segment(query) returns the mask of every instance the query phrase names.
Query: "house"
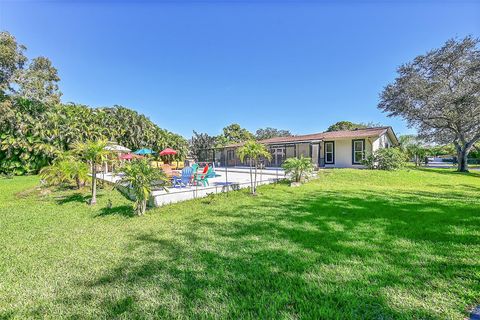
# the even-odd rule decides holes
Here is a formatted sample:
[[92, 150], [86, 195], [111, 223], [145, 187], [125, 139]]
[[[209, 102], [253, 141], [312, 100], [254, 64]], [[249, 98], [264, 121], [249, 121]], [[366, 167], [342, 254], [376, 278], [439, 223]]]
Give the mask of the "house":
[[[356, 167], [360, 168], [363, 167], [362, 161], [366, 156], [379, 149], [398, 145], [398, 140], [392, 128], [390, 127], [377, 127], [344, 131], [336, 131], [286, 137], [277, 137], [259, 141], [269, 149], [272, 155], [272, 160], [263, 159], [262, 162], [267, 167], [279, 167], [288, 158], [304, 156], [312, 159], [312, 163], [317, 167], [330, 167], [339, 168]], [[215, 152], [215, 159], [220, 159], [220, 165], [237, 166], [249, 165], [246, 158], [242, 163], [237, 154], [237, 150], [242, 144], [240, 143], [228, 145], [224, 148]]]

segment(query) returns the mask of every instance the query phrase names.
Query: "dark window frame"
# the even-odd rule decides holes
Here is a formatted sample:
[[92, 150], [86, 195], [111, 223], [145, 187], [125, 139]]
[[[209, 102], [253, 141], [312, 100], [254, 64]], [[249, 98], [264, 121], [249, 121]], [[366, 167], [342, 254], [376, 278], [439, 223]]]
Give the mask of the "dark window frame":
[[[227, 150], [227, 160], [234, 160], [235, 158], [235, 150]], [[230, 156], [231, 154], [231, 158]]]
[[[325, 164], [335, 164], [335, 141], [324, 141], [324, 160]], [[331, 143], [332, 145], [332, 161], [330, 162], [327, 161], [327, 149], [326, 145], [328, 144]]]
[[366, 140], [364, 139], [352, 139], [352, 165], [360, 165], [364, 163], [360, 162], [355, 162], [355, 142], [362, 142], [363, 149], [362, 152], [362, 162], [365, 158], [366, 154]]

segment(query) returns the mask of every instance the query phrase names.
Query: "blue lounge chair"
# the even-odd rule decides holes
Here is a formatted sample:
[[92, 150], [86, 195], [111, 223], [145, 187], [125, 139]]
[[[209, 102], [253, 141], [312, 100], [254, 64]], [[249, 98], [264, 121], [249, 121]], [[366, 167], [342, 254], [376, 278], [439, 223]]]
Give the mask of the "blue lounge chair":
[[193, 169], [190, 167], [184, 167], [186, 168], [182, 169], [181, 176], [179, 177], [174, 177], [173, 186], [175, 187], [179, 186], [180, 188], [188, 186], [190, 183], [192, 179], [193, 173]]

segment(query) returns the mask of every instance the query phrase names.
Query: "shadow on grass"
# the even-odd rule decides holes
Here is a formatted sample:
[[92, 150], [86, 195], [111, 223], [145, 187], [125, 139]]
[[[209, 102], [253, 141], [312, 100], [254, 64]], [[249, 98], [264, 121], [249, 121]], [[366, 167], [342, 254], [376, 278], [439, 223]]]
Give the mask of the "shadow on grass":
[[[61, 205], [69, 203], [75, 203], [73, 202], [88, 204], [91, 198], [91, 195], [85, 195], [81, 193], [77, 192], [72, 194], [56, 198], [56, 203], [60, 205]], [[98, 194], [97, 197], [101, 197]]]
[[107, 216], [116, 215], [127, 217], [134, 217], [135, 215], [132, 206], [128, 205], [122, 205], [120, 206], [113, 207], [109, 208], [109, 207], [102, 208], [97, 216], [99, 217], [103, 217]]
[[415, 170], [427, 172], [434, 172], [439, 174], [456, 176], [460, 175], [476, 177], [480, 178], [480, 172], [475, 170], [472, 170], [468, 172], [459, 172], [455, 170], [457, 169], [445, 168], [422, 168], [419, 167], [415, 168], [410, 168], [410, 170]]
[[[477, 229], [480, 217], [480, 202], [462, 202], [459, 196], [447, 190], [437, 193], [416, 191], [412, 192], [385, 193], [361, 190], [345, 193], [315, 190], [301, 193], [285, 186], [278, 186], [269, 193], [255, 199], [245, 196], [240, 203], [220, 201], [212, 204], [204, 218], [177, 227], [174, 233], [162, 232], [159, 226], [152, 232], [133, 232], [118, 264], [97, 278], [79, 283], [81, 296], [69, 295], [60, 301], [76, 301], [85, 305], [95, 305], [102, 313], [97, 317], [156, 318], [275, 318], [368, 319], [457, 318], [465, 314], [462, 308], [467, 300], [478, 299], [473, 293], [480, 292], [479, 260], [465, 259], [464, 255], [480, 245]], [[114, 209], [126, 213], [128, 205]]]

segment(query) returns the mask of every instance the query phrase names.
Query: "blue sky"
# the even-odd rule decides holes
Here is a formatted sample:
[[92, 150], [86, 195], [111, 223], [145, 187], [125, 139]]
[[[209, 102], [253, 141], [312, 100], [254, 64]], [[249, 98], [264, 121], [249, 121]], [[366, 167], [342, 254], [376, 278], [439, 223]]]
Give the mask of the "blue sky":
[[401, 119], [388, 118], [376, 108], [381, 89], [394, 79], [397, 66], [430, 49], [441, 46], [450, 37], [480, 36], [480, 1], [407, 1], [403, 3], [392, 1], [230, 1], [142, 1], [138, 2], [88, 1], [4, 1], [0, 2], [0, 29], [9, 31], [28, 47], [27, 56], [32, 57], [43, 55], [49, 57], [59, 71], [64, 102], [75, 102], [95, 106], [124, 105], [145, 114], [162, 127], [190, 138], [193, 129], [217, 135], [225, 125], [236, 122], [252, 131], [267, 126], [288, 129], [297, 134], [320, 132], [336, 121], [376, 122], [392, 126], [399, 134], [412, 132]]

